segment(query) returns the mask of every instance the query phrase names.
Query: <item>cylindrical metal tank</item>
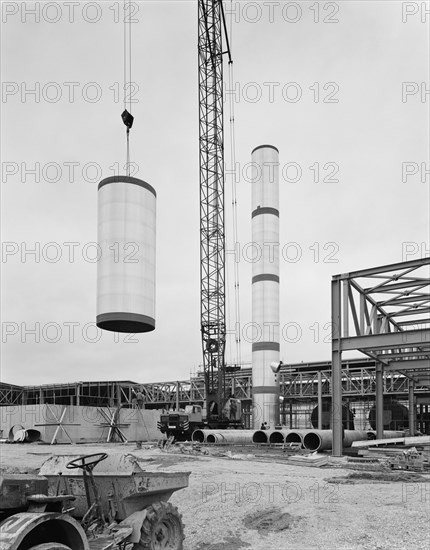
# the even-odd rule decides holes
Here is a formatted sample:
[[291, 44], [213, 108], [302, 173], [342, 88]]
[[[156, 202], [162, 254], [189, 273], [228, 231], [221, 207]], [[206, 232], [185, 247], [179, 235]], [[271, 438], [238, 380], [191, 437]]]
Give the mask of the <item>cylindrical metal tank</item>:
[[[344, 429], [354, 430], [354, 415], [348, 405], [344, 404], [342, 406], [342, 424]], [[322, 409], [322, 429], [330, 429], [331, 425], [331, 400], [323, 400]], [[311, 422], [313, 427], [317, 429], [318, 427], [318, 405], [313, 410], [311, 414]]]
[[[408, 408], [397, 401], [393, 400], [384, 400], [383, 409], [383, 426], [384, 430], [391, 430], [396, 431], [405, 429], [409, 427], [409, 419]], [[370, 409], [368, 418], [370, 425], [373, 430], [376, 430], [376, 407], [375, 405]]]
[[277, 148], [271, 145], [261, 145], [252, 150], [252, 165], [254, 172], [252, 180], [252, 241], [246, 252], [252, 264], [252, 336], [247, 335], [252, 341], [253, 420], [256, 431], [264, 421], [270, 426], [276, 426], [279, 422], [279, 386], [278, 375], [271, 367], [271, 363], [279, 363], [280, 355], [279, 314], [279, 153]]
[[98, 248], [99, 252], [97, 282], [97, 326], [105, 330], [132, 333], [153, 331], [155, 327], [155, 249], [156, 227], [156, 193], [153, 187], [140, 179], [126, 176], [114, 176], [102, 180], [98, 186]]

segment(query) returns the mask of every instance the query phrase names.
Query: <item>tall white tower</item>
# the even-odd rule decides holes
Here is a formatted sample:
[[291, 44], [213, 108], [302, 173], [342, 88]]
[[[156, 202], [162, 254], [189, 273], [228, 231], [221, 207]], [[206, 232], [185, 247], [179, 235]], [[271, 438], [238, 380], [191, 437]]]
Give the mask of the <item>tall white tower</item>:
[[252, 179], [252, 239], [255, 252], [252, 266], [252, 316], [254, 331], [252, 350], [253, 416], [255, 429], [259, 429], [264, 421], [273, 429], [279, 422], [279, 383], [276, 368], [271, 365], [280, 363], [279, 287], [279, 150], [271, 145], [261, 145], [252, 150], [252, 159], [254, 175]]

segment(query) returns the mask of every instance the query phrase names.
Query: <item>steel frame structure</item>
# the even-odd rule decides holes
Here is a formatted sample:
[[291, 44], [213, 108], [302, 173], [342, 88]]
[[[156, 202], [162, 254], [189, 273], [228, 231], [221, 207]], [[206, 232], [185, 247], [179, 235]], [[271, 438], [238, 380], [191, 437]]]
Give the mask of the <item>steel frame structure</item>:
[[416, 260], [372, 268], [334, 276], [332, 280], [332, 404], [333, 456], [342, 456], [342, 430], [341, 407], [343, 390], [342, 383], [342, 352], [357, 350], [376, 360], [376, 377], [375, 382], [377, 438], [383, 437], [383, 381], [384, 373], [400, 373], [409, 380], [410, 431], [414, 430], [414, 393], [417, 386], [430, 387], [430, 276], [429, 272], [430, 257]]
[[[199, 147], [200, 181], [200, 270], [201, 332], [204, 369], [208, 391], [207, 409], [209, 414], [210, 399], [216, 401], [220, 412], [223, 406], [224, 366], [226, 331], [225, 316], [225, 235], [224, 212], [224, 141], [223, 118], [223, 67], [222, 28], [226, 31], [222, 0], [198, 0], [198, 63], [199, 85]], [[226, 34], [227, 47], [229, 41]]]
[[24, 391], [22, 387], [14, 385], [1, 382], [0, 385], [0, 405], [6, 404], [9, 405], [21, 404], [23, 396]]
[[[198, 373], [189, 380], [169, 381], [139, 384], [132, 381], [80, 382], [34, 386], [13, 386], [6, 384], [0, 385], [0, 406], [29, 405], [48, 403], [53, 404], [107, 407], [133, 407], [134, 392], [139, 390], [143, 393], [145, 405], [152, 408], [157, 408], [205, 402], [206, 398], [203, 373]], [[286, 400], [298, 401], [315, 400], [320, 385], [321, 396], [328, 397], [332, 395], [332, 370], [330, 361], [283, 365], [279, 373], [280, 385], [280, 395]], [[368, 358], [343, 360], [342, 371], [342, 397], [353, 400], [362, 399], [374, 400], [376, 391], [376, 361]], [[252, 402], [252, 375], [251, 368], [244, 368], [231, 374], [226, 373], [226, 390], [244, 402]], [[408, 379], [402, 373], [387, 370], [383, 371], [383, 392], [398, 399], [407, 399], [409, 390]], [[430, 388], [416, 386], [415, 391], [416, 395], [421, 395], [423, 399], [430, 398]]]

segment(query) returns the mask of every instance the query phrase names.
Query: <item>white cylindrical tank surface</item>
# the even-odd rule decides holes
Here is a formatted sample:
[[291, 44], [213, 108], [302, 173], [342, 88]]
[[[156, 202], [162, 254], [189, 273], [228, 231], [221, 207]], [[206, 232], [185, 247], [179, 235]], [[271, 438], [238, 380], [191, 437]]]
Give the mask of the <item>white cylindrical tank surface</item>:
[[153, 331], [155, 327], [155, 249], [156, 227], [156, 193], [153, 187], [140, 179], [126, 176], [114, 176], [102, 180], [98, 186], [98, 233], [99, 255], [97, 278], [97, 326], [102, 329], [117, 332], [137, 333]]
[[253, 417], [254, 427], [257, 431], [264, 422], [272, 430], [279, 422], [279, 382], [276, 370], [272, 368], [272, 363], [279, 363], [280, 355], [279, 322], [279, 153], [277, 148], [271, 145], [261, 145], [252, 151], [253, 176], [252, 181], [252, 245], [254, 249], [252, 253], [252, 323], [254, 330], [252, 348]]

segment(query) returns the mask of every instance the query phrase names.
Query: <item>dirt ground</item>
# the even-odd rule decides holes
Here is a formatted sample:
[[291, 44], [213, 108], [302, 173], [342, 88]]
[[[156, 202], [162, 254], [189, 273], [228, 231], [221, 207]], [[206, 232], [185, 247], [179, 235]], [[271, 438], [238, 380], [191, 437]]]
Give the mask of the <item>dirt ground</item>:
[[284, 550], [288, 549], [301, 550], [392, 550], [401, 549], [422, 550], [430, 548], [430, 474], [353, 471], [347, 468], [346, 458], [329, 460], [329, 465], [319, 468], [286, 464], [285, 454], [281, 453], [272, 459], [268, 456], [256, 456], [253, 448], [231, 449], [228, 457], [224, 448], [211, 448], [208, 455], [199, 456], [163, 451], [155, 447], [145, 446], [140, 450], [133, 444], [72, 445], [4, 444], [0, 446], [1, 467], [8, 472], [34, 472], [53, 454], [80, 456], [97, 452], [120, 453], [131, 453], [142, 459], [149, 459], [149, 463], [141, 462], [147, 470], [190, 471], [189, 487], [174, 494], [170, 501], [179, 508], [185, 527], [184, 550]]

